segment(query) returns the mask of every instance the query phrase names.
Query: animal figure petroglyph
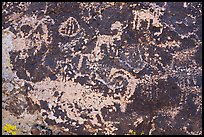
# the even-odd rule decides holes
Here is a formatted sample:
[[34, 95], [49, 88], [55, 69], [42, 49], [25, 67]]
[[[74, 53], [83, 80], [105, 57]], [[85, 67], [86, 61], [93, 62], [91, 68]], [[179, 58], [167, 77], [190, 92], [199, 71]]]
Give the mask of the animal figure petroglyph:
[[162, 27], [164, 26], [160, 23], [159, 18], [159, 17], [161, 14], [160, 10], [155, 10], [153, 13], [148, 10], [143, 10], [137, 11], [139, 10], [134, 10], [132, 11], [134, 15], [134, 21], [132, 22], [133, 24], [133, 28], [131, 29], [136, 30], [140, 30], [141, 25], [142, 21], [146, 21], [147, 22], [147, 26], [146, 29], [149, 29], [150, 28], [150, 24], [152, 20], [152, 25], [155, 27], [159, 28], [160, 30], [159, 32], [155, 32], [154, 35], [158, 35], [157, 36], [161, 34], [163, 29]]
[[103, 59], [104, 56], [102, 52], [101, 51], [101, 47], [103, 44], [107, 46], [107, 50], [109, 51], [112, 45], [112, 51], [113, 49], [114, 51], [113, 47], [114, 48], [113, 46], [117, 46], [114, 43], [115, 40], [121, 40], [121, 37], [123, 33], [123, 29], [124, 29], [129, 25], [127, 25], [124, 27], [122, 27], [123, 25], [121, 22], [117, 21], [111, 25], [111, 30], [117, 30], [117, 34], [115, 35], [101, 35], [97, 36], [97, 39], [95, 48], [92, 50], [91, 55], [90, 57], [89, 55], [89, 60], [92, 62], [98, 61], [102, 59]]

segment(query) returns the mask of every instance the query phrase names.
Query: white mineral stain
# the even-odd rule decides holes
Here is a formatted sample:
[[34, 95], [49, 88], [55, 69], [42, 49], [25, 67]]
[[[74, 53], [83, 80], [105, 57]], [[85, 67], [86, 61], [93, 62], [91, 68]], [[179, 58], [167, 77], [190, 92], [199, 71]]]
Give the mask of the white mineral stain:
[[6, 83], [6, 82], [2, 84], [2, 89], [4, 89], [8, 91], [12, 91], [14, 89], [14, 85], [10, 83]]
[[10, 80], [14, 78], [14, 75], [12, 69], [13, 66], [12, 65], [10, 62], [10, 57], [9, 52], [12, 51], [13, 47], [13, 40], [14, 34], [12, 32], [8, 31], [4, 30], [6, 31], [3, 31], [2, 42], [2, 78], [4, 78], [6, 80]]

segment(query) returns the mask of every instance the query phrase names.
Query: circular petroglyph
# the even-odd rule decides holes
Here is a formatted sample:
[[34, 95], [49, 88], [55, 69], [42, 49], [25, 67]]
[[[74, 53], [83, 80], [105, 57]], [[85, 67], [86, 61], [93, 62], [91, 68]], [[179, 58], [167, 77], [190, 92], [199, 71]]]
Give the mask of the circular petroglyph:
[[80, 26], [78, 22], [75, 18], [71, 17], [69, 17], [66, 21], [62, 22], [59, 28], [59, 31], [60, 35], [64, 36], [73, 37], [75, 36], [79, 33], [81, 29], [80, 30]]
[[120, 106], [121, 112], [125, 112], [126, 110], [127, 104], [131, 103], [130, 97], [134, 94], [135, 88], [138, 82], [138, 79], [136, 79], [132, 76], [131, 76], [129, 72], [122, 69], [118, 69], [112, 68], [110, 73], [109, 78], [111, 82], [110, 83], [110, 89], [112, 89], [117, 95], [120, 99]]

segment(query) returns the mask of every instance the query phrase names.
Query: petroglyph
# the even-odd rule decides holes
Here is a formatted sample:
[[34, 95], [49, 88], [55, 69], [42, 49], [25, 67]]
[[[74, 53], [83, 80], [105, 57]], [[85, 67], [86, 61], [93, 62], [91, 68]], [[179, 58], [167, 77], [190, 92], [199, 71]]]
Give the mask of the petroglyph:
[[69, 17], [66, 21], [62, 22], [60, 26], [59, 27], [59, 31], [60, 35], [64, 36], [73, 37], [77, 35], [80, 31], [80, 26], [77, 20], [73, 17]]
[[134, 21], [132, 22], [133, 26], [132, 29], [136, 30], [138, 31], [143, 23], [146, 22], [147, 22], [146, 29], [147, 31], [150, 27], [151, 24], [153, 26], [159, 28], [159, 32], [155, 32], [154, 35], [158, 36], [162, 33], [163, 27], [163, 26], [159, 18], [162, 14], [162, 10], [160, 9], [152, 9], [156, 11], [151, 12], [150, 10], [145, 10], [141, 9], [143, 10], [134, 10], [132, 11], [134, 15]]
[[202, 111], [202, 31], [202, 4], [198, 2], [193, 3], [189, 2], [135, 2], [102, 2], [98, 3], [84, 2], [3, 2], [2, 7], [2, 72], [2, 92], [3, 126], [7, 123], [17, 126], [17, 134], [61, 135], [92, 134], [90, 135], [105, 134], [117, 135], [122, 134], [128, 135], [130, 132], [158, 135], [165, 134], [202, 134], [202, 121], [201, 117]]
[[[106, 45], [106, 46], [109, 52], [110, 48], [115, 49], [113, 48], [117, 46], [113, 43], [117, 40], [117, 41], [121, 40], [121, 37], [123, 33], [123, 29], [124, 29], [128, 26], [123, 27], [123, 23], [122, 25], [121, 22], [117, 21], [116, 22], [112, 24], [110, 29], [113, 30], [117, 30], [117, 34], [113, 35], [103, 35], [99, 34], [97, 37], [96, 45], [94, 49], [92, 51], [90, 57], [89, 55], [89, 59], [91, 62], [100, 61], [104, 57], [103, 53], [101, 51], [101, 47], [102, 45]], [[116, 54], [117, 57], [117, 52]], [[116, 52], [118, 51], [114, 51]]]

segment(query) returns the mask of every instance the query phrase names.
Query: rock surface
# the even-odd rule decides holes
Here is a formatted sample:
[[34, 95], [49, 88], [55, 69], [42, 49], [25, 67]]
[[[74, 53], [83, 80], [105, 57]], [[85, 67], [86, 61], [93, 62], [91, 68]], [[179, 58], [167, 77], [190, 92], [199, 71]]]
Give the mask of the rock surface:
[[202, 129], [202, 16], [202, 2], [158, 2], [154, 3], [144, 2], [64, 2], [2, 2], [2, 9], [2, 72], [2, 117], [3, 125], [9, 123], [17, 126], [17, 134], [75, 135], [80, 134], [121, 134], [142, 133], [150, 135], [168, 135], [175, 134], [202, 135]]

